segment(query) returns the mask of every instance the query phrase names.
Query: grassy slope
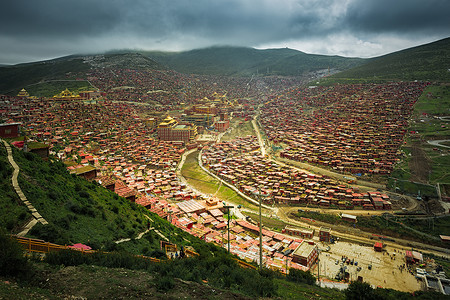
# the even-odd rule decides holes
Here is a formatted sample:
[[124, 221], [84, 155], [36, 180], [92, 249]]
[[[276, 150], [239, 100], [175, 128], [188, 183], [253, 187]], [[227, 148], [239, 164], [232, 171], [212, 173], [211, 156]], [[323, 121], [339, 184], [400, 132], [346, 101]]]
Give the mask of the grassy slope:
[[[413, 117], [413, 122], [410, 128], [411, 131], [417, 131], [420, 136], [420, 140], [423, 141], [422, 146], [427, 156], [432, 162], [432, 170], [430, 178], [431, 183], [437, 182], [450, 184], [450, 153], [448, 149], [430, 145], [426, 143], [427, 140], [442, 139], [448, 139], [450, 136], [450, 124], [434, 117], [450, 116], [450, 111], [444, 109], [450, 107], [450, 86], [446, 85], [431, 86], [426, 89], [416, 104]], [[429, 92], [433, 95], [428, 97]]]
[[[57, 94], [66, 89], [69, 89], [72, 93], [77, 94], [82, 91], [91, 90], [93, 89], [92, 85], [87, 81], [82, 80], [78, 81], [58, 81], [44, 82], [27, 86], [26, 89], [30, 96], [43, 97], [52, 97]], [[13, 95], [17, 95], [21, 88], [17, 88], [10, 93]]]
[[330, 68], [345, 69], [362, 64], [365, 59], [307, 54], [299, 51], [286, 48], [284, 49], [273, 49], [259, 50], [251, 48], [237, 47], [213, 47], [207, 48], [175, 53], [153, 52], [142, 53], [170, 67], [179, 72], [186, 73], [192, 73], [208, 75], [216, 75], [249, 76], [253, 74], [268, 75], [283, 75], [292, 76], [301, 75], [306, 72]]
[[372, 81], [385, 80], [431, 80], [444, 81], [448, 82], [450, 79], [450, 73], [447, 68], [450, 64], [450, 37], [442, 40], [396, 52], [372, 59], [366, 64], [354, 68], [331, 76], [330, 80], [335, 80], [343, 82], [349, 79], [358, 79], [356, 80], [367, 79]]
[[[76, 56], [70, 56], [47, 61], [0, 67], [0, 94], [10, 94], [15, 95], [22, 88], [30, 89], [31, 95], [40, 96], [52, 96], [62, 90], [60, 86], [51, 89], [53, 83], [46, 83], [41, 87], [33, 85], [51, 80], [77, 79], [73, 76], [80, 72], [87, 72], [92, 68], [91, 64], [85, 63], [82, 57]], [[92, 63], [100, 68], [105, 67], [140, 69], [148, 69], [152, 70], [157, 69], [165, 69], [160, 64], [142, 55], [135, 53], [121, 53], [119, 54], [106, 54], [102, 56], [98, 56]], [[82, 88], [80, 84], [68, 82], [63, 89], [67, 88], [77, 89]], [[85, 81], [81, 85], [90, 86]]]
[[198, 299], [202, 298], [206, 295], [211, 295], [209, 299], [251, 299], [242, 295], [203, 284], [178, 280], [173, 281], [174, 286], [169, 291], [161, 290], [158, 285], [157, 275], [142, 271], [119, 268], [110, 268], [88, 265], [64, 267], [41, 264], [35, 264], [39, 271], [45, 277], [46, 283], [42, 282], [32, 285], [21, 286], [14, 281], [8, 284], [0, 280], [0, 299], [8, 299], [11, 295], [15, 295], [15, 299], [65, 299], [69, 298], [98, 299], [178, 299], [183, 298], [194, 299]]
[[76, 59], [66, 58], [68, 59], [63, 59], [33, 63], [10, 66], [0, 68], [0, 93], [5, 93], [14, 92], [29, 85], [42, 81], [54, 79], [66, 79], [66, 73], [71, 72], [81, 72], [89, 69], [89, 65], [83, 63], [82, 59]]
[[[68, 173], [61, 162], [46, 162], [36, 155], [20, 151], [13, 148], [14, 159], [21, 169], [19, 175], [19, 183], [24, 193], [37, 210], [50, 224], [46, 226], [38, 224], [31, 230], [30, 235], [44, 240], [61, 244], [84, 243], [98, 249], [110, 250], [123, 249], [136, 254], [143, 254], [148, 255], [159, 248], [159, 241], [161, 237], [151, 230], [144, 238], [116, 245], [113, 241], [124, 238], [132, 238], [147, 229], [149, 224], [177, 244], [191, 245], [196, 239], [145, 209], [123, 198], [93, 182], [89, 182], [84, 179]], [[11, 169], [0, 186], [0, 204], [2, 217], [0, 221], [0, 225], [10, 230], [21, 226], [30, 214], [17, 200], [11, 185], [6, 183], [10, 182]], [[5, 161], [6, 151], [3, 145], [0, 154], [0, 162]], [[2, 164], [2, 168], [9, 169], [8, 164]], [[149, 221], [146, 215], [153, 220]]]
[[[355, 228], [368, 232], [390, 236], [396, 238], [401, 238], [413, 240], [421, 242], [425, 242], [442, 247], [446, 247], [445, 243], [440, 241], [439, 235], [443, 234], [446, 235], [450, 234], [449, 216], [441, 218], [436, 218], [434, 221], [425, 219], [424, 220], [405, 217], [391, 216], [386, 219], [384, 216], [372, 216], [370, 217], [358, 216], [358, 221]], [[336, 215], [324, 214], [315, 213], [315, 212], [304, 211], [291, 215], [294, 217], [312, 219], [330, 224], [339, 225], [350, 226], [351, 224]], [[401, 223], [423, 233], [433, 236], [433, 238], [426, 236], [421, 236], [417, 233], [409, 229], [402, 226], [397, 223]]]
[[[392, 174], [393, 177], [405, 180], [409, 180], [413, 174], [410, 168], [411, 162], [414, 158], [411, 152], [412, 147], [419, 147], [423, 152], [431, 167], [430, 173], [426, 174], [430, 184], [450, 184], [450, 171], [449, 173], [450, 159], [449, 150], [446, 148], [434, 146], [427, 143], [428, 140], [437, 140], [448, 139], [450, 132], [449, 123], [438, 119], [437, 117], [450, 115], [449, 111], [442, 108], [450, 107], [450, 86], [446, 85], [432, 85], [427, 88], [419, 99], [415, 106], [409, 129], [408, 128], [409, 135], [402, 149], [405, 154], [402, 161], [398, 164]], [[412, 194], [417, 194], [417, 187], [410, 183], [404, 182], [399, 184], [403, 185], [399, 188], [405, 188], [405, 192]], [[421, 186], [422, 194], [425, 187]], [[394, 185], [391, 179], [390, 186]]]
[[0, 146], [0, 227], [4, 227], [9, 231], [16, 229], [23, 224], [26, 220], [30, 218], [31, 214], [25, 206], [21, 205], [21, 201], [15, 192], [13, 188], [11, 179], [13, 170], [7, 158], [6, 149], [1, 141]]

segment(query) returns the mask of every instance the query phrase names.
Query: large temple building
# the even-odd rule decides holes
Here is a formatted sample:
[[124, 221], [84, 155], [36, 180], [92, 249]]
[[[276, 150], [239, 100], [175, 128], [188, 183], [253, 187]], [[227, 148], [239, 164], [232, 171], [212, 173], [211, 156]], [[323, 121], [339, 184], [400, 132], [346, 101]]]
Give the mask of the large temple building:
[[179, 122], [173, 118], [168, 115], [158, 126], [157, 131], [159, 139], [165, 141], [181, 141], [187, 143], [193, 140], [197, 134], [197, 126], [193, 124], [179, 124]]

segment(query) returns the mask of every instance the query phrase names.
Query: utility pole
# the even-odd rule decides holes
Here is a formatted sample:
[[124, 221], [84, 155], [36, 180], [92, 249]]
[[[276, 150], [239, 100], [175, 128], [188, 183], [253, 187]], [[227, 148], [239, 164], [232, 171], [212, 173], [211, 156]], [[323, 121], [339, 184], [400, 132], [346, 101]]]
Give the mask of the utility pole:
[[228, 205], [224, 205], [223, 207], [227, 209], [228, 219], [227, 225], [228, 237], [228, 253], [230, 253], [230, 208], [234, 208], [234, 206]]
[[321, 286], [320, 281], [320, 250], [318, 247], [318, 259], [317, 257], [318, 265], [318, 272], [317, 276], [318, 274], [318, 279], [319, 287]]
[[257, 196], [259, 201], [259, 244], [259, 250], [260, 254], [259, 257], [260, 259], [259, 270], [262, 270], [262, 214], [261, 209], [262, 205], [261, 201], [263, 196], [270, 196], [267, 194], [268, 195], [263, 195], [261, 192], [261, 187], [258, 187], [258, 191], [254, 191], [253, 194]]
[[288, 255], [289, 255], [294, 251], [291, 249], [287, 249], [289, 250], [285, 250], [285, 251], [281, 253], [285, 256], [286, 262], [286, 277], [288, 274]]
[[260, 272], [262, 269], [262, 218], [261, 205], [262, 207], [261, 198], [261, 188], [259, 188], [258, 199], [259, 197], [259, 236], [260, 242], [259, 240], [260, 262], [259, 266]]

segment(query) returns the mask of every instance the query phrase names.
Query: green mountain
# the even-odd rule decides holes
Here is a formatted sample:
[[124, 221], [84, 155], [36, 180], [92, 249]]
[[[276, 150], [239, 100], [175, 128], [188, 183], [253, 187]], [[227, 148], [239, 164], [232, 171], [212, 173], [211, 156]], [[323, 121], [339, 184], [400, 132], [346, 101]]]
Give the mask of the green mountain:
[[249, 76], [257, 74], [267, 76], [273, 75], [294, 76], [300, 76], [306, 73], [327, 69], [334, 69], [343, 70], [363, 64], [366, 60], [359, 58], [348, 58], [337, 56], [331, 56], [308, 54], [295, 50], [287, 48], [281, 49], [272, 49], [260, 50], [252, 48], [222, 46], [224, 47], [214, 47], [174, 53], [175, 52], [140, 52], [157, 61], [171, 69], [183, 73], [190, 73], [206, 75]]
[[450, 81], [450, 37], [442, 40], [396, 52], [372, 59], [350, 58], [335, 56], [308, 54], [288, 48], [259, 50], [252, 48], [223, 46], [207, 48], [181, 52], [174, 52], [123, 50], [97, 55], [74, 55], [46, 61], [6, 66], [0, 66], [0, 94], [13, 94], [22, 88], [53, 80], [59, 80], [76, 79], [76, 74], [80, 72], [86, 72], [93, 68], [102, 68], [107, 67], [137, 69], [171, 69], [181, 73], [209, 75], [240, 76], [250, 76], [254, 75], [267, 76], [277, 75], [284, 76], [306, 76], [316, 72], [323, 75], [340, 72], [331, 76], [331, 80], [344, 81], [363, 80], [367, 81], [404, 80], [427, 80]]
[[86, 72], [92, 68], [101, 68], [105, 67], [120, 68], [143, 69], [164, 69], [164, 67], [149, 58], [137, 53], [123, 53], [119, 54], [91, 55], [82, 56], [78, 55], [67, 56], [51, 60], [0, 67], [0, 94], [15, 93], [22, 88], [37, 84], [54, 80], [59, 80], [76, 79], [75, 74], [79, 72]]
[[29, 85], [48, 80], [57, 79], [65, 79], [67, 72], [74, 72], [85, 71], [89, 69], [89, 65], [83, 63], [83, 60], [76, 57], [71, 56], [53, 60], [39, 62], [22, 64], [0, 67], [0, 93], [6, 93], [20, 89]]
[[450, 38], [446, 38], [435, 42], [403, 50], [375, 58], [369, 60], [366, 64], [332, 75], [330, 79], [357, 79], [380, 80], [413, 80], [450, 81]]

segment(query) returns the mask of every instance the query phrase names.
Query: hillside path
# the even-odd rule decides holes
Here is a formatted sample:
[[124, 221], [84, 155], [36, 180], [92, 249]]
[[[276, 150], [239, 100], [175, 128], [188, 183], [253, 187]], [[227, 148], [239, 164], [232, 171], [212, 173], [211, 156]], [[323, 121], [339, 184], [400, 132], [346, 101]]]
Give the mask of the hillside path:
[[31, 211], [33, 218], [30, 222], [26, 224], [21, 232], [16, 235], [20, 236], [25, 236], [33, 226], [39, 222], [44, 225], [47, 225], [48, 223], [34, 207], [26, 197], [22, 191], [18, 183], [18, 176], [20, 168], [16, 163], [13, 158], [11, 146], [4, 140], [3, 141], [4, 146], [7, 150], [8, 158], [9, 162], [14, 169], [12, 177], [12, 184], [16, 192], [20, 199], [27, 207]]

